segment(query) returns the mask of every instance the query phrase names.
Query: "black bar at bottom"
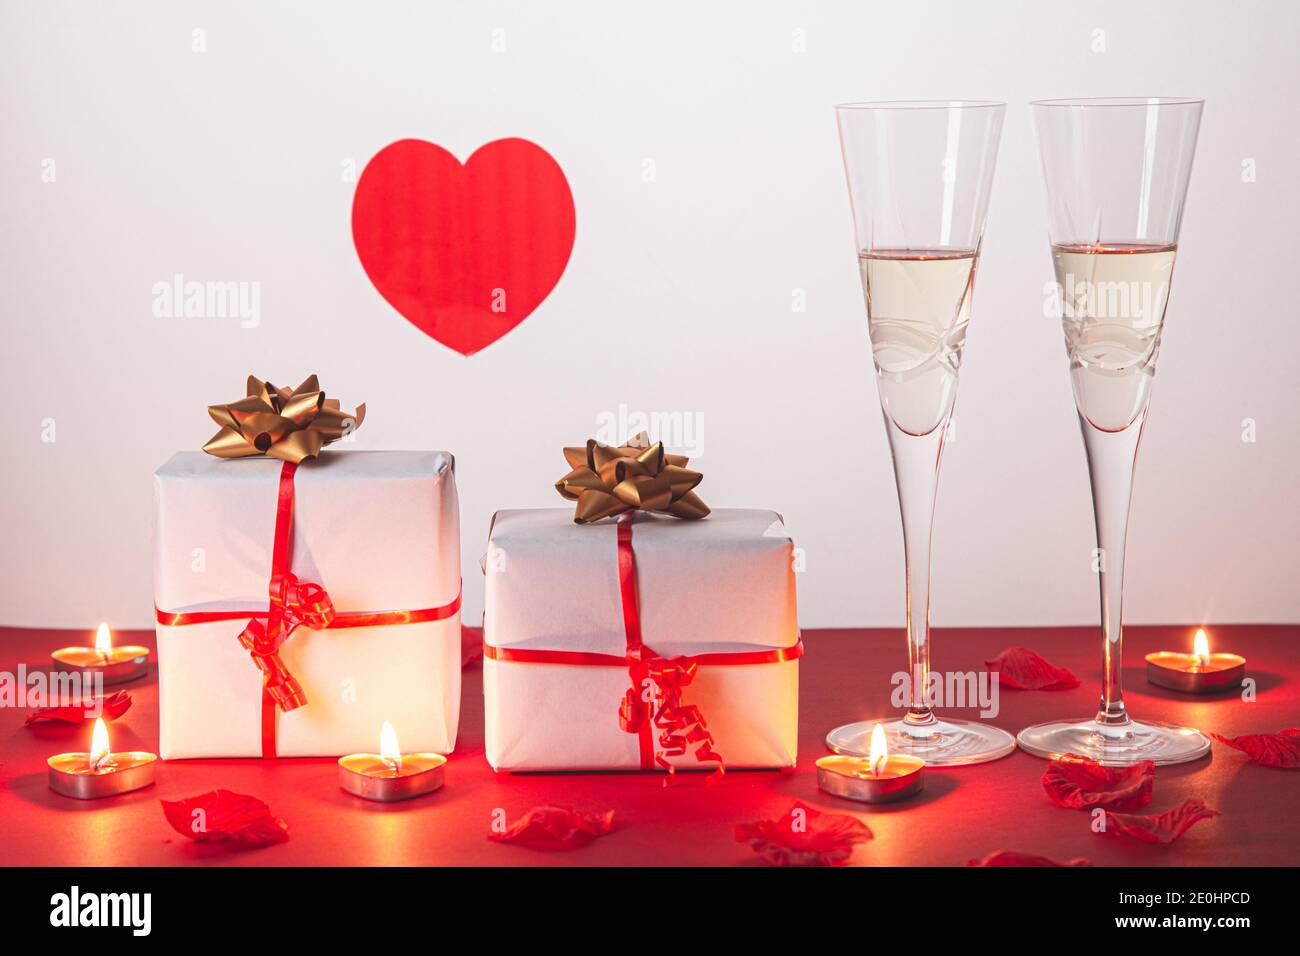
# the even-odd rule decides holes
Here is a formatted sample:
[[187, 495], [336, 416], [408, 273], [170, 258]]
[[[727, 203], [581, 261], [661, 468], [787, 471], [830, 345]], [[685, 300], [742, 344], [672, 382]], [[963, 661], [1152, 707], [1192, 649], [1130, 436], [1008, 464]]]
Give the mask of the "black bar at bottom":
[[1102, 938], [1180, 941], [1192, 936], [1228, 943], [1259, 929], [1279, 932], [1293, 921], [1294, 897], [1286, 892], [1294, 873], [1278, 869], [1206, 868], [915, 869], [891, 868], [797, 870], [757, 866], [740, 868], [646, 869], [544, 868], [402, 869], [208, 867], [140, 869], [13, 868], [0, 871], [0, 907], [6, 934], [122, 939], [144, 938], [208, 943], [223, 937], [259, 946], [292, 939], [295, 945], [318, 941], [359, 953], [387, 954], [391, 946], [458, 947], [456, 938], [513, 939], [617, 945], [630, 931], [646, 947], [673, 937], [682, 943], [715, 935], [736, 943], [747, 936], [772, 944], [771, 932], [795, 933], [815, 945], [869, 946], [873, 940], [899, 944], [912, 935], [919, 947], [933, 940], [987, 944], [990, 939], [1081, 941]]

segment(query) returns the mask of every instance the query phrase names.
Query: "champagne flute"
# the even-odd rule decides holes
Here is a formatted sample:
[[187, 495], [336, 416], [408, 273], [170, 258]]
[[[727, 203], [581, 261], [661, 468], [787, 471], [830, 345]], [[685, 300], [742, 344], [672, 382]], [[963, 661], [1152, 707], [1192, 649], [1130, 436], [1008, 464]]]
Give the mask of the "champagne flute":
[[845, 104], [836, 108], [843, 157], [847, 176], [877, 384], [892, 455], [902, 521], [906, 567], [908, 666], [905, 715], [850, 723], [829, 732], [826, 744], [836, 752], [867, 757], [874, 724], [884, 725], [890, 752], [914, 755], [933, 765], [973, 764], [1002, 757], [1016, 748], [1012, 735], [983, 723], [938, 717], [932, 708], [929, 623], [931, 530], [941, 451], [952, 411], [1005, 103], [962, 101], [913, 101]]
[[1089, 98], [1031, 103], [1048, 197], [1050, 239], [1072, 383], [1090, 474], [1097, 541], [1093, 568], [1099, 574], [1102, 647], [1102, 693], [1096, 717], [1053, 721], [1025, 728], [1017, 738], [1025, 751], [1045, 757], [1077, 753], [1109, 766], [1125, 766], [1145, 759], [1165, 765], [1193, 760], [1209, 752], [1211, 742], [1197, 730], [1153, 721], [1137, 722], [1128, 715], [1122, 696], [1122, 610], [1125, 543], [1135, 459], [1146, 418], [1203, 104], [1197, 99], [1145, 98]]

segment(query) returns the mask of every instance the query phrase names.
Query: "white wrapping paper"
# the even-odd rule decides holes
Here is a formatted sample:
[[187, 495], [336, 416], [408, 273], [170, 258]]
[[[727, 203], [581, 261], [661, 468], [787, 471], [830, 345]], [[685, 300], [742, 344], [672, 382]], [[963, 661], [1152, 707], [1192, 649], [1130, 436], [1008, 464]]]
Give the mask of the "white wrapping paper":
[[[655, 515], [638, 515], [633, 531], [643, 642], [661, 657], [788, 648], [799, 642], [791, 541], [774, 511], [724, 509], [696, 522]], [[571, 509], [499, 511], [494, 519], [485, 560], [485, 644], [495, 647], [577, 651], [624, 655], [626, 640], [618, 581], [616, 521], [576, 526]], [[484, 660], [486, 756], [495, 770], [534, 771], [640, 768], [638, 738], [619, 727], [619, 704], [631, 684], [627, 668]], [[683, 694], [683, 704], [700, 706], [717, 748], [730, 768], [793, 767], [797, 752], [798, 660], [777, 663], [701, 667]], [[678, 769], [714, 769], [689, 755], [671, 759]]]
[[[459, 522], [453, 458], [445, 452], [329, 451], [296, 470], [291, 570], [301, 579], [324, 585], [338, 612], [432, 608], [453, 602], [460, 590]], [[376, 751], [382, 722], [393, 723], [404, 751], [450, 752], [456, 739], [460, 693], [460, 613], [439, 621], [391, 626], [294, 631], [279, 653], [303, 687], [309, 703], [289, 713], [277, 712], [279, 756], [327, 756]], [[281, 461], [267, 459], [221, 460], [200, 452], [180, 452], [155, 473], [154, 584], [156, 606], [165, 612], [232, 609], [266, 611]], [[182, 626], [157, 625], [160, 693], [160, 748], [163, 759], [261, 756], [261, 673], [237, 639], [247, 621], [238, 620]]]

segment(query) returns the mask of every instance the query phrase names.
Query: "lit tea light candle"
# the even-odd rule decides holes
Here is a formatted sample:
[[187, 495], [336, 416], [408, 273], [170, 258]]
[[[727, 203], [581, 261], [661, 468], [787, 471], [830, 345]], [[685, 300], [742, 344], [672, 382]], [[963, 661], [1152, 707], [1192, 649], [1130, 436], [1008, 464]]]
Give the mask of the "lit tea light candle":
[[93, 729], [91, 747], [88, 753], [64, 753], [48, 758], [48, 782], [51, 789], [65, 796], [84, 800], [113, 796], [149, 786], [154, 782], [156, 754], [144, 752], [111, 753], [107, 729], [102, 718], [97, 718]]
[[440, 754], [428, 753], [402, 754], [396, 733], [390, 723], [384, 722], [380, 736], [380, 754], [361, 753], [344, 756], [338, 760], [340, 787], [357, 796], [374, 801], [389, 802], [409, 799], [437, 790], [443, 786], [446, 757]]
[[110, 629], [102, 622], [97, 630], [94, 647], [66, 647], [55, 650], [51, 657], [63, 667], [84, 671], [88, 676], [97, 672], [103, 674], [103, 684], [116, 684], [136, 679], [147, 672], [149, 651], [147, 647], [136, 645], [113, 646]]
[[912, 797], [924, 788], [924, 761], [920, 758], [908, 755], [889, 755], [886, 734], [883, 725], [877, 724], [872, 731], [868, 759], [834, 754], [816, 760], [819, 788], [834, 795], [857, 801], [876, 804], [894, 802]]
[[1244, 657], [1228, 653], [1211, 653], [1206, 632], [1202, 627], [1196, 633], [1191, 654], [1166, 651], [1155, 652], [1146, 656], [1147, 679], [1150, 683], [1170, 689], [1192, 693], [1208, 693], [1232, 687], [1239, 687], [1244, 676], [1246, 661]]

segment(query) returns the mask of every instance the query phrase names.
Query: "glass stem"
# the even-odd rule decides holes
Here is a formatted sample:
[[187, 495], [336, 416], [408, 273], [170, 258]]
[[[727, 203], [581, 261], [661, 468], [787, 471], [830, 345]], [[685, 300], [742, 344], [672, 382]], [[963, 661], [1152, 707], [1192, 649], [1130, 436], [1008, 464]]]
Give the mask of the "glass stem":
[[891, 448], [902, 522], [906, 565], [906, 618], [909, 665], [908, 708], [904, 721], [906, 729], [917, 736], [930, 736], [938, 722], [931, 708], [927, 692], [930, 667], [930, 622], [931, 546], [933, 515], [943, 443], [949, 420], [947, 415], [940, 425], [926, 435], [913, 435], [900, 430], [886, 413], [886, 426]]
[[1096, 721], [1106, 736], [1124, 736], [1131, 722], [1124, 705], [1122, 691], [1122, 612], [1125, 545], [1135, 463], [1146, 412], [1144, 408], [1128, 427], [1119, 431], [1105, 431], [1094, 426], [1081, 413], [1080, 421], [1088, 461], [1098, 547], [1094, 553], [1093, 566], [1099, 577], [1102, 645], [1102, 693]]

